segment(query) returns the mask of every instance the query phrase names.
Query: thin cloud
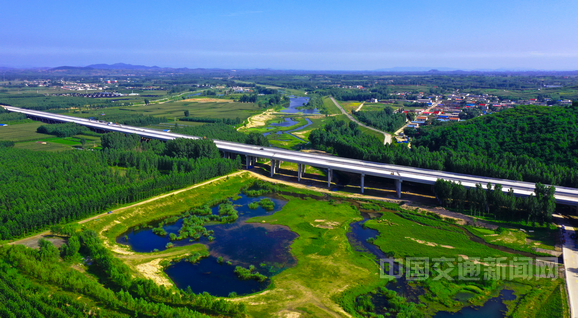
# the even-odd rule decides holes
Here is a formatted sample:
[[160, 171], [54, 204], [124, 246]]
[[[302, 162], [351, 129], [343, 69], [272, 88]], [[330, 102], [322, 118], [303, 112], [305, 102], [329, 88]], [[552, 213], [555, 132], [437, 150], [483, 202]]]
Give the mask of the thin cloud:
[[228, 17], [232, 17], [236, 16], [252, 14], [256, 14], [263, 13], [263, 11], [242, 11], [238, 12], [235, 12], [224, 15], [221, 16]]

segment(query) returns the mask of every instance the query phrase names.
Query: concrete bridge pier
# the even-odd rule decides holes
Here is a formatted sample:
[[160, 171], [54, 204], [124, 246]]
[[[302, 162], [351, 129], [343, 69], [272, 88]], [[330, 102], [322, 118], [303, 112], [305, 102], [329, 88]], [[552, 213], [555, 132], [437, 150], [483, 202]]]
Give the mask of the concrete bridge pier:
[[275, 173], [276, 163], [276, 161], [272, 159], [271, 160], [271, 164], [270, 169], [271, 177], [273, 177]]
[[361, 174], [361, 192], [363, 195], [364, 191], [364, 182], [365, 174]]
[[331, 185], [332, 177], [332, 169], [328, 168], [328, 187], [332, 186]]
[[276, 162], [276, 169], [275, 167], [276, 172], [279, 172], [280, 171], [280, 167], [281, 161], [279, 160], [274, 161]]
[[401, 199], [401, 186], [402, 180], [400, 179], [396, 179], [395, 181], [396, 191], [399, 199], [400, 197]]
[[298, 177], [298, 182], [302, 181], [301, 180], [302, 174], [302, 164], [298, 164], [298, 169], [297, 173]]
[[250, 156], [245, 156], [246, 158], [246, 168], [247, 170], [250, 169], [251, 164], [251, 160]]

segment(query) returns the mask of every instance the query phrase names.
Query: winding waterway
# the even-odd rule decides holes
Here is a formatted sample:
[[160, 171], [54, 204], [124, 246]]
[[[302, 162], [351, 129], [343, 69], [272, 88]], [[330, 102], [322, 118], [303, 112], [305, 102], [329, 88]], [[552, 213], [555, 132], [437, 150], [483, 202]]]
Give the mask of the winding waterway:
[[317, 108], [313, 109], [298, 109], [298, 107], [301, 107], [308, 103], [310, 98], [308, 97], [292, 97], [294, 98], [290, 98], [290, 103], [289, 107], [282, 110], [281, 111], [281, 112], [286, 113], [294, 113], [315, 114], [320, 114], [319, 110]]
[[[433, 318], [452, 318], [457, 317], [480, 318], [504, 318], [507, 311], [507, 307], [504, 303], [504, 301], [517, 299], [512, 290], [501, 289], [499, 296], [490, 299], [481, 306], [473, 306], [465, 307], [455, 313], [449, 312], [438, 312]], [[374, 238], [379, 235], [379, 231], [365, 227], [363, 224], [369, 219], [379, 215], [378, 213], [362, 213], [364, 220], [356, 222], [350, 224], [352, 230], [347, 235], [350, 244], [359, 251], [369, 252], [376, 257], [377, 263], [381, 259], [387, 257], [379, 247], [367, 241], [370, 238]], [[423, 290], [418, 287], [412, 287], [408, 285], [404, 275], [402, 277], [387, 284], [387, 288], [395, 291], [401, 296], [412, 302], [419, 303], [419, 295], [423, 294]], [[375, 314], [385, 314], [384, 308], [388, 303], [384, 295], [378, 294], [372, 296], [371, 300], [376, 309]], [[467, 236], [472, 240], [478, 242], [479, 238], [472, 235]], [[398, 273], [397, 267], [393, 273]], [[520, 254], [524, 252], [514, 251]], [[486, 243], [485, 245], [490, 246]]]

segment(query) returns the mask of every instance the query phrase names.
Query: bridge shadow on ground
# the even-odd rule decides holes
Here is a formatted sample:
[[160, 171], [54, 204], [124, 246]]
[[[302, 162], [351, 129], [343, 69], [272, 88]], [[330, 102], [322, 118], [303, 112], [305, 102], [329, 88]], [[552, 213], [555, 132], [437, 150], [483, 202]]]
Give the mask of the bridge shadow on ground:
[[[323, 190], [338, 191], [353, 194], [361, 194], [360, 185], [361, 179], [360, 175], [342, 172], [336, 172], [330, 187], [328, 187], [327, 176], [318, 174], [305, 173], [299, 182], [298, 180], [297, 171], [288, 169], [282, 168], [272, 177], [270, 175], [270, 168], [269, 164], [257, 163], [251, 171], [272, 179], [294, 183], [296, 187], [300, 185], [313, 190]], [[394, 181], [389, 179], [367, 176], [365, 178], [365, 189], [363, 195], [376, 197], [394, 200], [409, 201], [426, 205], [435, 206], [439, 205], [429, 185], [416, 184], [407, 182], [402, 184], [402, 194], [400, 199], [397, 195]]]

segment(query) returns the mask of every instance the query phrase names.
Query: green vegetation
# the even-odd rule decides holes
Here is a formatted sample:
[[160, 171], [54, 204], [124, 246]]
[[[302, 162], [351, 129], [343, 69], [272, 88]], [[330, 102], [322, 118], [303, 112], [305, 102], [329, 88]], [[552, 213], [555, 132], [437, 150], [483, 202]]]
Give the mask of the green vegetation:
[[392, 107], [387, 107], [382, 111], [362, 111], [358, 112], [354, 111], [351, 113], [356, 117], [362, 122], [372, 127], [374, 127], [383, 131], [393, 132], [405, 125], [407, 117], [404, 113], [398, 113], [394, 114]]
[[231, 202], [228, 201], [219, 205], [219, 216], [221, 217], [224, 222], [228, 222], [231, 223], [237, 220], [238, 216], [237, 212]]
[[37, 128], [38, 133], [55, 135], [60, 138], [73, 136], [90, 130], [86, 127], [82, 126], [72, 123], [65, 123], [63, 124], [43, 125]]
[[149, 115], [129, 113], [123, 113], [111, 114], [109, 113], [105, 115], [99, 115], [97, 119], [107, 122], [112, 122], [118, 124], [134, 126], [147, 126], [147, 125], [163, 123], [169, 121], [164, 117], [154, 117]]
[[220, 140], [237, 142], [263, 146], [268, 146], [269, 144], [266, 138], [262, 134], [256, 133], [244, 134], [238, 131], [234, 127], [221, 123], [219, 124], [206, 124], [201, 126], [187, 127], [173, 127], [172, 132], [180, 134]]
[[[218, 118], [198, 117], [182, 117], [178, 119], [181, 121], [199, 122], [208, 123], [222, 123], [228, 125], [237, 125], [242, 123], [242, 122], [238, 116], [236, 119], [227, 119], [229, 118], [222, 119]], [[188, 112], [188, 110], [184, 112]]]
[[456, 152], [462, 152], [473, 153], [490, 157], [498, 157], [507, 153], [517, 157], [524, 156], [534, 159], [541, 163], [578, 168], [578, 163], [575, 159], [578, 155], [578, 126], [578, 107], [517, 106], [518, 107], [467, 121], [441, 126], [428, 126], [420, 131], [420, 135], [413, 143], [417, 146], [426, 147], [433, 151], [449, 148]]
[[539, 223], [540, 225], [551, 222], [552, 214], [556, 207], [554, 195], [555, 191], [555, 187], [551, 186], [547, 187], [538, 182], [535, 186], [534, 194], [527, 197], [516, 198], [511, 188], [505, 195], [500, 184], [496, 184], [493, 188], [490, 182], [485, 190], [481, 184], [476, 184], [476, 188], [470, 188], [466, 190], [464, 186], [459, 183], [438, 179], [434, 186], [434, 190], [438, 199], [446, 207], [450, 207], [471, 212], [471, 214], [479, 214], [490, 215], [494, 218], [499, 220], [520, 221], [525, 221], [532, 224]]
[[241, 266], [236, 266], [236, 267], [234, 271], [237, 276], [242, 280], [258, 280], [256, 281], [262, 282], [266, 280], [267, 276], [263, 275], [256, 271], [256, 270], [254, 265], [250, 265], [248, 269]]
[[[120, 317], [127, 317], [141, 314], [149, 316], [170, 317], [177, 315], [191, 317], [209, 317], [205, 314], [218, 315], [243, 316], [245, 311], [243, 304], [230, 303], [205, 294], [197, 295], [172, 288], [159, 287], [152, 281], [138, 278], [134, 279], [129, 267], [113, 256], [102, 244], [93, 231], [75, 232], [68, 243], [69, 249], [77, 248], [92, 261], [87, 268], [90, 275], [70, 269], [70, 263], [59, 261], [58, 250], [49, 242], [43, 242], [39, 251], [19, 245], [0, 247], [0, 270], [3, 274], [0, 280], [1, 295], [8, 300], [5, 304], [15, 313], [22, 315], [27, 312], [34, 316], [63, 317], [83, 317], [96, 312], [103, 316]], [[71, 242], [77, 242], [75, 247], [71, 247]], [[63, 302], [67, 303], [63, 306], [58, 306]]]
[[[216, 148], [212, 143], [213, 150], [206, 152], [193, 152], [206, 157], [181, 156], [180, 152], [172, 153], [173, 157], [161, 155], [165, 144], [158, 143], [156, 153], [148, 147], [155, 147], [155, 142], [141, 144], [134, 142], [135, 148], [123, 147], [114, 148], [107, 144], [104, 152], [78, 152], [44, 153], [42, 157], [31, 151], [10, 148], [0, 148], [0, 178], [3, 190], [0, 194], [0, 238], [5, 240], [24, 235], [63, 221], [70, 221], [88, 216], [116, 205], [143, 199], [169, 190], [183, 187], [203, 180], [234, 171], [239, 164], [235, 161], [219, 158]], [[208, 141], [191, 139], [188, 143], [207, 149], [211, 149]], [[141, 139], [119, 134], [111, 134], [104, 139], [129, 140]], [[127, 169], [121, 173], [111, 167], [122, 167]], [[115, 145], [124, 145], [119, 140]]]
[[267, 198], [266, 198], [259, 200], [259, 205], [265, 209], [266, 211], [270, 211], [274, 210], [275, 206], [274, 202], [271, 200]]
[[[427, 148], [419, 146], [414, 146], [410, 149], [406, 146], [399, 144], [384, 145], [375, 137], [365, 134], [354, 124], [347, 124], [343, 121], [328, 122], [322, 129], [317, 129], [311, 132], [309, 139], [313, 148], [330, 152], [340, 156], [379, 162], [411, 166], [422, 168], [447, 171], [506, 179], [578, 187], [578, 169], [555, 164], [542, 163], [539, 159], [531, 158], [526, 155], [516, 156], [510, 153], [505, 153], [500, 155], [490, 156], [469, 152], [457, 152], [449, 147], [442, 148], [438, 151], [431, 151]], [[486, 118], [498, 114], [493, 114], [482, 117]]]

